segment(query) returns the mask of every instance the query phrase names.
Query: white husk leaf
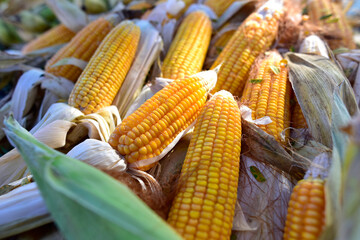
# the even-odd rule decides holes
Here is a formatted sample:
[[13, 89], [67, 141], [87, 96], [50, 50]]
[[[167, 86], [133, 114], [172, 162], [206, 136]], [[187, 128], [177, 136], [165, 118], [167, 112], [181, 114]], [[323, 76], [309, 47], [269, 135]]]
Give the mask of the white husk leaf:
[[126, 114], [127, 111], [135, 99], [139, 94], [144, 83], [148, 72], [160, 53], [162, 48], [162, 41], [158, 31], [147, 21], [141, 20], [135, 23], [140, 27], [141, 31], [141, 36], [138, 49], [137, 50], [136, 56], [128, 73], [122, 85], [112, 104], [118, 107], [120, 115], [123, 118]]
[[43, 225], [52, 221], [50, 214], [47, 209], [46, 205], [37, 187], [36, 183], [30, 183], [15, 189], [8, 193], [0, 196], [0, 238], [7, 237]]
[[[42, 122], [41, 122], [30, 131], [34, 136], [36, 138], [50, 147], [54, 149], [64, 147], [66, 143], [66, 138], [70, 129], [80, 123], [85, 124], [89, 131], [88, 137], [94, 136], [98, 137], [103, 141], [108, 141], [110, 134], [114, 131], [116, 126], [120, 124], [121, 120], [116, 106], [112, 106], [104, 108], [95, 113], [84, 116], [79, 110], [62, 103], [58, 103], [51, 106], [48, 112], [45, 116]], [[0, 186], [7, 184], [26, 176], [28, 173], [27, 167], [21, 156], [15, 148], [0, 158]], [[95, 131], [96, 133], [90, 133], [90, 131]]]
[[299, 52], [302, 53], [309, 54], [313, 54], [325, 57], [325, 58], [329, 58], [329, 56], [327, 48], [325, 44], [318, 36], [314, 35], [309, 35], [311, 36], [306, 37], [301, 44]]
[[50, 7], [60, 21], [70, 29], [74, 32], [77, 32], [87, 25], [88, 21], [87, 16], [77, 5], [66, 0], [46, 0], [47, 5]]
[[160, 78], [156, 78], [154, 82], [155, 83], [145, 85], [139, 95], [134, 101], [127, 111], [125, 116], [124, 119], [130, 115], [144, 103], [154, 95], [160, 90], [174, 80], [170, 79]]
[[218, 29], [227, 22], [232, 17], [242, 8], [249, 3], [253, 1], [249, 0], [244, 0], [242, 1], [237, 1], [230, 5], [230, 7], [220, 16], [218, 16], [218, 18], [215, 24], [213, 26], [215, 31], [216, 30]]
[[[28, 174], [27, 167], [20, 154], [16, 148], [0, 157], [0, 187], [9, 183], [17, 180], [24, 177]], [[33, 134], [35, 138], [44, 143], [50, 147], [55, 148], [59, 148], [64, 146], [66, 142], [66, 137], [69, 130], [72, 126], [75, 126], [75, 124], [71, 122], [62, 120], [57, 120], [39, 129]]]
[[[267, 165], [254, 161], [250, 158], [242, 155], [242, 160], [244, 164], [246, 173], [240, 174], [238, 189], [238, 201], [241, 206], [242, 213], [245, 217], [245, 219], [234, 219], [234, 227], [236, 238], [237, 240], [248, 239], [282, 239], [283, 231], [285, 224], [288, 203], [290, 199], [292, 184], [285, 176]], [[263, 175], [266, 181], [262, 182], [258, 181], [250, 171], [250, 166], [255, 166]]]
[[253, 123], [257, 125], [266, 125], [271, 123], [272, 121], [270, 117], [269, 116], [261, 117], [263, 118], [253, 120], [252, 117], [252, 110], [248, 107], [244, 105], [241, 105], [240, 108], [241, 114], [243, 119], [249, 122]]
[[93, 139], [88, 139], [76, 146], [70, 151], [66, 155], [84, 162], [102, 170], [113, 170], [121, 172], [126, 170], [126, 164], [125, 159], [120, 158], [120, 157], [112, 147], [106, 142], [101, 141]]
[[[66, 79], [44, 74], [43, 70], [33, 69], [23, 74], [18, 81], [12, 99], [11, 110], [14, 114], [14, 118], [24, 127], [30, 127], [35, 123], [40, 121], [51, 105], [62, 99], [67, 99], [74, 85], [75, 84]], [[45, 91], [45, 94], [43, 98], [39, 98], [39, 94], [41, 90]], [[36, 105], [40, 105], [39, 111], [31, 111]]]
[[322, 153], [315, 157], [306, 173], [304, 177], [304, 179], [306, 179], [310, 177], [316, 178], [318, 177], [324, 179], [326, 179], [328, 175], [329, 167], [330, 169], [331, 158], [331, 154], [327, 153]]

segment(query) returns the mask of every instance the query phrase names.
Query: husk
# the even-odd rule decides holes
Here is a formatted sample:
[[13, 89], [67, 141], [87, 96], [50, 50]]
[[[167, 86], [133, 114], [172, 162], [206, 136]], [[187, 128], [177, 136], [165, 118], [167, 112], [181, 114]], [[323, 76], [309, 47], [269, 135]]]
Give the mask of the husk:
[[349, 82], [338, 67], [329, 60], [323, 57], [296, 53], [287, 53], [286, 57], [289, 67], [289, 78], [309, 128], [309, 131], [314, 140], [321, 143], [327, 147], [332, 148], [333, 144], [331, 136], [331, 130], [334, 125], [341, 121], [342, 116], [341, 114], [332, 119], [332, 115], [333, 108], [331, 104], [333, 102], [334, 92], [338, 88], [340, 99], [336, 99], [344, 104], [352, 116], [357, 113], [358, 109], [354, 93]]
[[[11, 110], [13, 113], [16, 120], [23, 126], [30, 128], [40, 120], [54, 102], [55, 104], [60, 99], [67, 99], [74, 85], [73, 83], [63, 78], [58, 78], [49, 76], [43, 77], [45, 73], [41, 70], [33, 69], [26, 72], [19, 79], [12, 97]], [[43, 90], [44, 92], [44, 96], [40, 95]]]
[[129, 108], [135, 99], [139, 94], [144, 83], [151, 66], [159, 56], [163, 44], [160, 36], [158, 31], [147, 21], [140, 20], [135, 23], [141, 28], [141, 36], [138, 49], [135, 58], [129, 71], [123, 83], [112, 104], [117, 106], [121, 117], [124, 118]]
[[50, 68], [66, 65], [72, 65], [77, 67], [81, 69], [82, 70], [84, 70], [88, 62], [85, 61], [77, 58], [71, 57], [69, 58], [63, 58], [55, 63], [56, 64], [51, 65]]
[[[117, 239], [121, 238], [130, 239], [182, 239], [179, 235], [132, 193], [127, 187], [93, 167], [66, 156], [42, 144], [35, 139], [10, 117], [6, 124], [6, 134], [23, 155], [32, 172], [47, 206], [54, 220], [66, 239]], [[30, 151], [34, 154], [26, 154]]]
[[267, 163], [277, 168], [278, 169], [287, 173], [296, 179], [301, 179], [311, 162], [310, 160], [301, 156], [297, 155], [292, 155], [287, 152], [281, 144], [276, 141], [274, 137], [268, 134], [254, 124], [243, 119], [242, 120], [242, 126], [243, 136], [242, 138], [243, 154], [257, 161]]
[[[214, 24], [213, 25], [214, 30], [218, 30], [219, 29], [227, 22], [239, 12], [240, 12], [242, 8], [243, 8], [249, 4], [252, 4], [256, 2], [257, 1], [247, 0], [243, 0], [241, 1], [237, 1], [235, 2], [231, 5], [229, 7], [221, 16], [218, 16], [218, 18]], [[249, 14], [248, 12], [247, 14]]]
[[[281, 239], [283, 235], [283, 231], [285, 224], [288, 203], [290, 199], [291, 192], [293, 185], [284, 174], [275, 170], [268, 165], [257, 162], [246, 156], [241, 157], [242, 166], [242, 172], [240, 173], [238, 189], [238, 203], [241, 205], [236, 210], [233, 226], [233, 235], [235, 235], [237, 240], [258, 239]], [[259, 172], [263, 177], [261, 181], [253, 175], [249, 167], [255, 167]], [[244, 217], [235, 217], [242, 215]]]
[[310, 35], [303, 40], [300, 46], [299, 52], [301, 53], [308, 54], [313, 54], [325, 57], [325, 58], [329, 58], [328, 49], [325, 44], [318, 36], [314, 35]]
[[88, 139], [83, 142], [79, 144], [67, 153], [67, 156], [77, 159], [95, 167], [99, 169], [105, 170], [109, 170], [121, 172], [126, 170], [126, 166], [125, 159], [121, 159], [114, 149], [106, 142], [101, 141], [93, 139]]
[[163, 49], [165, 55], [169, 48], [172, 41], [175, 30], [177, 19], [169, 19], [169, 14], [174, 16], [181, 12], [185, 6], [184, 2], [180, 0], [168, 0], [157, 5], [145, 19], [152, 23], [159, 32], [163, 40]]
[[66, 0], [46, 0], [47, 5], [48, 5], [60, 21], [67, 27], [74, 32], [77, 32], [87, 25], [88, 22], [87, 15], [75, 4]]
[[28, 230], [43, 225], [52, 221], [51, 217], [44, 202], [36, 183], [30, 183], [23, 186], [19, 187], [8, 193], [0, 196], [0, 238], [5, 238]]
[[[121, 120], [118, 112], [115, 106], [106, 107], [95, 113], [84, 116], [80, 111], [65, 104], [61, 103], [53, 104], [48, 112], [39, 124], [34, 127], [30, 132], [40, 141], [52, 148], [61, 150], [63, 152], [68, 152], [73, 147], [86, 138], [95, 138], [103, 141], [107, 141], [117, 125], [120, 124]], [[0, 186], [1, 186], [26, 176], [28, 173], [27, 167], [24, 162], [17, 149], [14, 149], [0, 158]]]

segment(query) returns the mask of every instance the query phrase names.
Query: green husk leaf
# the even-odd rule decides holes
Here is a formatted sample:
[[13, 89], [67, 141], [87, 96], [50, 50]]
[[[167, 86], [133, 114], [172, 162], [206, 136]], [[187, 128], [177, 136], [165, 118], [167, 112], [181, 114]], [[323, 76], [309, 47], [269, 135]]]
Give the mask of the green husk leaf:
[[266, 179], [259, 169], [255, 166], [250, 166], [250, 171], [254, 177], [258, 182], [265, 182], [266, 180]]
[[334, 239], [338, 232], [341, 222], [339, 218], [342, 214], [342, 188], [343, 182], [342, 173], [344, 165], [344, 160], [346, 156], [346, 149], [349, 142], [348, 136], [339, 129], [349, 123], [351, 118], [346, 108], [339, 95], [337, 90], [335, 90], [332, 105], [332, 120], [333, 124], [331, 130], [331, 134], [333, 142], [333, 147], [332, 160], [328, 178], [325, 185], [325, 203], [326, 201], [325, 212], [326, 218], [324, 231], [320, 239]]
[[339, 20], [339, 18], [334, 18], [326, 20], [326, 23], [337, 23]]
[[274, 74], [278, 75], [280, 73], [280, 69], [276, 66], [275, 65], [271, 65], [270, 68]]
[[126, 186], [91, 166], [66, 156], [50, 148], [39, 142], [17, 123], [13, 118], [9, 117], [5, 122], [7, 135], [9, 139], [19, 150], [30, 169], [42, 194], [47, 206], [59, 228], [66, 239], [181, 239], [181, 237], [137, 197]]
[[330, 104], [333, 102], [335, 89], [340, 97], [336, 99], [344, 105], [346, 109], [352, 116], [359, 112], [354, 93], [348, 80], [340, 69], [330, 60], [320, 56], [295, 53], [287, 53], [286, 57], [288, 61], [289, 71], [289, 78], [309, 128], [310, 133], [314, 140], [332, 149], [333, 145], [332, 135], [331, 137], [332, 128], [342, 122], [342, 114], [337, 115], [336, 118], [332, 119], [332, 113], [334, 106]]
[[256, 83], [260, 83], [264, 80], [262, 79], [251, 79], [250, 82], [254, 84]]
[[329, 18], [333, 16], [332, 12], [331, 14], [327, 14], [320, 17], [319, 20], [324, 20]]

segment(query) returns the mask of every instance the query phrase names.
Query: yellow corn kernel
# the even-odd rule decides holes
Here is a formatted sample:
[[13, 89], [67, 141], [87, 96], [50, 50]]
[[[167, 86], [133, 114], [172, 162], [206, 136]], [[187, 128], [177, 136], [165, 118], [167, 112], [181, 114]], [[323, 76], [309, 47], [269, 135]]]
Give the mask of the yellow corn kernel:
[[210, 7], [217, 15], [219, 17], [229, 8], [231, 4], [232, 4], [237, 0], [206, 0], [204, 4]]
[[182, 78], [186, 76], [189, 76], [201, 71], [205, 58], [210, 41], [212, 29], [209, 17], [203, 11], [197, 11], [188, 15], [181, 24], [177, 33], [172, 43], [162, 66], [162, 76], [165, 78], [175, 79]]
[[76, 35], [69, 43], [58, 51], [47, 63], [45, 67], [45, 71], [54, 75], [66, 78], [74, 83], [78, 79], [82, 71], [79, 67], [72, 65], [52, 66], [60, 60], [66, 58], [76, 58], [85, 61], [89, 61], [92, 56], [102, 41], [105, 37], [111, 30], [113, 28], [113, 24], [107, 20], [103, 18], [99, 18], [89, 24], [79, 32]]
[[295, 105], [293, 108], [293, 110], [291, 116], [291, 127], [294, 128], [300, 129], [301, 128], [308, 128], [307, 123], [300, 106], [298, 102], [295, 97]]
[[318, 178], [314, 179], [310, 178], [308, 179], [300, 180], [294, 188], [289, 204], [284, 233], [284, 240], [309, 239], [318, 239], [323, 229], [325, 221], [325, 202], [324, 187], [325, 181]]
[[213, 69], [222, 63], [218, 76], [218, 80], [216, 86], [211, 93], [214, 93], [222, 89], [227, 90], [236, 96], [241, 96], [244, 86], [249, 74], [250, 69], [255, 60], [255, 58], [268, 49], [274, 40], [277, 34], [279, 22], [281, 14], [278, 10], [274, 11], [270, 8], [261, 8], [259, 11], [252, 14], [241, 24], [227, 44], [215, 61], [211, 68]]
[[142, 160], [148, 159], [159, 156], [166, 147], [171, 144], [178, 134], [186, 129], [196, 120], [201, 108], [205, 103], [207, 98], [207, 94], [213, 86], [213, 79], [204, 78], [200, 73], [192, 76], [181, 79], [177, 79], [165, 87], [148, 100], [133, 113], [125, 119], [122, 122], [115, 130], [110, 137], [109, 144], [120, 152], [130, 164], [136, 165], [133, 167], [143, 170], [147, 170], [152, 167], [155, 163], [148, 163]]
[[197, 120], [193, 134], [180, 175], [178, 191], [173, 202], [167, 221], [186, 239], [229, 239], [230, 237], [236, 201], [241, 147], [241, 115], [237, 104], [232, 95], [226, 91], [220, 91], [213, 96], [206, 104], [201, 111]]
[[55, 45], [62, 44], [70, 41], [75, 35], [75, 33], [73, 32], [64, 25], [62, 24], [61, 24], [53, 28], [42, 34], [35, 39], [26, 44], [22, 50], [23, 55], [24, 54], [37, 50]]
[[69, 105], [80, 109], [83, 113], [87, 114], [95, 112], [104, 107], [110, 106], [129, 70], [135, 55], [141, 32], [139, 27], [130, 21], [124, 21], [115, 27], [106, 37], [96, 51], [76, 83], [69, 97]]
[[[249, 78], [246, 84], [241, 101], [241, 103], [247, 105], [252, 111], [252, 119], [258, 119], [267, 116], [269, 116], [272, 122], [266, 125], [259, 125], [260, 128], [275, 137], [276, 141], [283, 141], [280, 134], [284, 130], [290, 126], [290, 104], [291, 90], [290, 83], [288, 80], [288, 70], [286, 65], [282, 64], [282, 56], [276, 51], [266, 52], [264, 59], [260, 58], [258, 61], [259, 66], [253, 66], [257, 68]], [[287, 134], [290, 131], [286, 131]]]

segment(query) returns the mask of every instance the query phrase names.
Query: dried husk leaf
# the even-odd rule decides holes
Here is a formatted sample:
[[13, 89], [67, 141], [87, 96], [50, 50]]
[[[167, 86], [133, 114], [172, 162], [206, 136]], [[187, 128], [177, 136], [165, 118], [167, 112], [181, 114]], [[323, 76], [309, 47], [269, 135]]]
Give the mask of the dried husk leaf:
[[[26, 165], [17, 149], [14, 149], [9, 152], [0, 158], [0, 187], [24, 177], [29, 173]], [[33, 134], [35, 138], [52, 148], [59, 148], [65, 145], [66, 141], [66, 136], [71, 127], [75, 126], [75, 124], [68, 121], [57, 120], [39, 129]]]
[[332, 121], [331, 116], [334, 91], [339, 89], [340, 100], [344, 103], [351, 116], [358, 112], [358, 108], [353, 91], [348, 80], [337, 66], [328, 59], [323, 57], [296, 53], [287, 53], [286, 57], [288, 61], [289, 69], [289, 78], [296, 96], [305, 118], [311, 135], [317, 142], [321, 143], [327, 147], [332, 148], [333, 143], [331, 136], [331, 129], [341, 117], [340, 115]]
[[291, 192], [293, 185], [284, 174], [275, 170], [270, 166], [263, 163], [257, 162], [243, 155], [241, 158], [243, 172], [240, 173], [238, 189], [238, 201], [240, 204], [240, 208], [237, 208], [237, 215], [243, 214], [244, 218], [234, 218], [233, 230], [237, 240], [258, 239], [281, 239], [285, 225], [288, 203], [290, 199]]
[[77, 32], [87, 25], [88, 21], [87, 16], [77, 5], [69, 1], [65, 0], [46, 0], [47, 5], [48, 5], [60, 21], [67, 27], [74, 32]]
[[50, 69], [51, 68], [66, 65], [72, 65], [77, 67], [81, 69], [82, 70], [84, 70], [88, 62], [83, 60], [72, 57], [68, 58], [63, 58], [55, 63], [56, 64], [51, 65]]
[[0, 238], [4, 238], [32, 229], [50, 222], [52, 222], [52, 219], [38, 188], [36, 183], [30, 183], [23, 186], [19, 187], [8, 193], [0, 196]]
[[121, 117], [124, 118], [129, 108], [135, 99], [139, 94], [144, 83], [150, 68], [158, 57], [162, 48], [162, 40], [158, 32], [148, 21], [140, 20], [135, 23], [140, 27], [141, 31], [141, 36], [138, 49], [135, 58], [129, 71], [123, 83], [112, 104], [117, 106]]
[[299, 52], [301, 53], [308, 54], [312, 54], [322, 56], [326, 58], [329, 58], [328, 49], [326, 46], [325, 42], [320, 39], [317, 35], [310, 35], [303, 40], [300, 46]]
[[274, 137], [268, 134], [254, 124], [243, 119], [242, 120], [242, 126], [243, 136], [242, 138], [244, 149], [243, 151], [245, 155], [250, 157], [255, 160], [260, 162], [264, 162], [270, 164], [278, 169], [287, 173], [296, 179], [301, 179], [311, 162], [310, 160], [299, 155], [295, 154], [293, 156], [288, 153], [281, 144], [276, 141]]
[[67, 153], [67, 156], [77, 159], [95, 167], [99, 169], [113, 171], [122, 172], [126, 170], [126, 164], [125, 159], [121, 159], [114, 149], [106, 142], [101, 141], [93, 139], [88, 139], [74, 147], [71, 151]]
[[[237, 1], [235, 2], [231, 5], [229, 7], [221, 16], [218, 16], [218, 18], [213, 26], [214, 30], [220, 29], [221, 25], [222, 26], [238, 13], [243, 8], [248, 5], [253, 4], [257, 1], [247, 0], [243, 0], [241, 1]], [[282, 7], [278, 8], [281, 9]], [[249, 14], [248, 12], [247, 14]], [[276, 3], [275, 4], [276, 6]]]

